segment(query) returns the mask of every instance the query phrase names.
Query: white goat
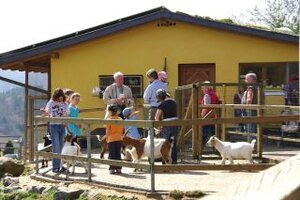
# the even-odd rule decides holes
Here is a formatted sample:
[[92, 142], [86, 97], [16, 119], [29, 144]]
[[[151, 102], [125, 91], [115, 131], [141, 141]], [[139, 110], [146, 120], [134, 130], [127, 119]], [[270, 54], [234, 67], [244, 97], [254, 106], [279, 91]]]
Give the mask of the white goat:
[[[74, 141], [74, 147], [72, 144], [71, 146], [72, 136], [67, 135], [65, 138], [65, 142], [63, 147], [62, 150], [61, 154], [63, 155], [80, 156], [81, 154], [80, 150], [80, 146], [76, 143]], [[72, 174], [74, 174], [75, 170], [75, 160], [71, 161], [66, 160], [67, 166], [67, 172], [68, 174], [69, 165], [70, 167], [70, 162], [72, 162]], [[89, 172], [88, 171], [84, 163], [82, 161], [81, 163], [85, 170], [85, 173]], [[63, 165], [64, 161], [65, 160], [61, 159], [61, 166]]]
[[207, 145], [211, 147], [215, 147], [220, 153], [222, 157], [222, 163], [220, 164], [225, 164], [226, 159], [230, 159], [230, 164], [233, 164], [233, 160], [236, 159], [245, 159], [249, 161], [249, 162], [253, 164], [252, 154], [256, 140], [254, 138], [251, 143], [243, 142], [237, 142], [233, 143], [229, 142], [224, 142], [220, 140], [217, 137], [213, 136], [208, 140]]

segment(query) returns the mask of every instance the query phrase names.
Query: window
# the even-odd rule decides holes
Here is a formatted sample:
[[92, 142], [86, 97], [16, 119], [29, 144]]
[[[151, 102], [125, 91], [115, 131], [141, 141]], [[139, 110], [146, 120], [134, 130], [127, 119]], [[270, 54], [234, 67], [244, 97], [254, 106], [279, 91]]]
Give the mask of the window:
[[[134, 98], [141, 98], [143, 95], [143, 76], [141, 75], [124, 75], [124, 84], [130, 87]], [[99, 88], [103, 91], [105, 90], [107, 86], [111, 85], [114, 81], [113, 76], [111, 75], [100, 75], [99, 78]]]
[[[294, 80], [298, 78], [299, 80], [299, 63], [297, 62], [291, 62], [287, 63], [285, 62], [281, 62], [279, 63], [244, 63], [240, 64], [240, 81], [243, 81], [244, 77], [247, 73], [252, 72], [256, 73], [258, 80], [259, 83], [264, 83], [266, 87], [265, 86], [265, 91], [279, 92], [282, 93], [282, 86], [287, 83], [291, 80], [293, 79]], [[298, 86], [298, 90], [299, 92], [299, 88]]]

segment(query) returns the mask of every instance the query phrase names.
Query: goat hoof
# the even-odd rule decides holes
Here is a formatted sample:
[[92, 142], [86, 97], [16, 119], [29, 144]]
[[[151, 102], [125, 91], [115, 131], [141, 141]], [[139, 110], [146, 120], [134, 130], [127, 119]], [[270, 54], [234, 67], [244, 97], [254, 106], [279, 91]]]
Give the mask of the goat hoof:
[[42, 164], [41, 168], [45, 168], [47, 166], [43, 165]]

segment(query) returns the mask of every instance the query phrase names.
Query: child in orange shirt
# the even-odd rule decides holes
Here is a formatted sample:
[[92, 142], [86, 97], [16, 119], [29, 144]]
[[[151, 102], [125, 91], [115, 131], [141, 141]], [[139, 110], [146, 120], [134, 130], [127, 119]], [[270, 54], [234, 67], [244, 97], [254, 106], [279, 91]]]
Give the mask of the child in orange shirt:
[[[107, 125], [106, 128], [106, 133], [108, 146], [109, 152], [109, 159], [120, 160], [121, 160], [121, 150], [123, 137], [124, 127], [119, 125]], [[118, 116], [118, 109], [117, 105], [111, 105], [108, 107], [109, 115], [108, 119], [116, 120], [121, 120], [123, 119]], [[121, 167], [117, 166], [110, 166], [109, 168], [110, 174], [121, 174]]]

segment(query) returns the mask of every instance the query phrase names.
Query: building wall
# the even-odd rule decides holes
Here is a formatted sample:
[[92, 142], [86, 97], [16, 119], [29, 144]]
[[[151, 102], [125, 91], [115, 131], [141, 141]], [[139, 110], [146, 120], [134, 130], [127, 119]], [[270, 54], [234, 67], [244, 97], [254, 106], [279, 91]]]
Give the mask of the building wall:
[[[298, 61], [298, 45], [294, 44], [265, 39], [204, 27], [178, 22], [176, 22], [176, 26], [166, 27], [157, 27], [157, 21], [133, 28], [98, 39], [73, 46], [59, 51], [60, 58], [51, 60], [51, 86], [52, 90], [57, 87], [66, 88], [71, 88], [81, 93], [82, 97], [82, 101], [79, 106], [83, 108], [90, 107], [100, 107], [104, 106], [102, 100], [91, 95], [92, 88], [99, 85], [98, 75], [110, 75], [117, 71], [121, 71], [125, 74], [144, 74], [150, 68], [162, 69], [164, 64], [164, 58], [167, 57], [167, 70], [170, 90], [173, 91], [178, 84], [178, 64], [191, 63], [216, 63], [216, 78], [217, 82], [238, 82], [239, 67], [239, 63], [260, 62], [275, 62]], [[103, 113], [92, 113], [87, 116], [99, 117], [103, 117]], [[149, 83], [144, 75], [144, 88]]]

